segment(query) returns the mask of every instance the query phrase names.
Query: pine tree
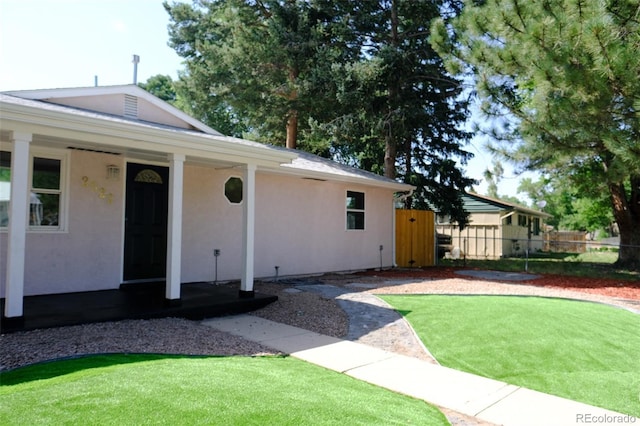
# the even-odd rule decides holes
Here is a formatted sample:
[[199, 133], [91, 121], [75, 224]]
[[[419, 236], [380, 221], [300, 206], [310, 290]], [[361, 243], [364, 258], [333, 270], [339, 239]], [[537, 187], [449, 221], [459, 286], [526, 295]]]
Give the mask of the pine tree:
[[463, 175], [459, 166], [472, 156], [461, 148], [471, 134], [461, 129], [467, 115], [467, 104], [461, 97], [463, 84], [445, 71], [443, 62], [428, 42], [430, 22], [443, 14], [455, 14], [457, 2], [398, 0], [195, 0], [192, 5], [182, 3], [164, 4], [171, 18], [170, 43], [185, 60], [186, 69], [177, 85], [179, 93], [191, 100], [192, 109], [211, 126], [220, 130], [208, 117], [220, 118], [222, 111], [228, 111], [245, 128], [242, 134], [256, 140], [314, 152], [372, 172], [415, 185], [418, 189], [406, 204], [413, 207], [434, 207], [458, 220], [463, 227], [468, 217], [462, 206], [461, 192], [475, 182]]
[[[342, 16], [350, 16], [349, 27], [359, 45], [360, 56], [357, 62], [336, 65], [333, 70], [338, 85], [337, 94], [341, 109], [340, 115], [326, 126], [335, 141], [332, 145], [337, 155], [360, 167], [415, 185], [418, 189], [407, 202], [407, 206], [420, 208], [437, 207], [440, 212], [451, 216], [464, 227], [468, 217], [462, 206], [461, 193], [476, 181], [465, 177], [458, 164], [464, 164], [472, 155], [461, 148], [471, 135], [461, 128], [467, 117], [467, 103], [462, 97], [462, 83], [447, 72], [441, 59], [429, 44], [429, 26], [433, 20], [443, 15], [457, 13], [456, 2], [399, 0], [362, 1], [337, 2], [346, 9]], [[349, 15], [347, 9], [357, 10], [357, 14]]]
[[478, 92], [484, 102], [484, 112], [497, 120], [492, 134], [499, 141], [497, 148], [509, 159], [530, 168], [562, 173], [568, 178], [573, 179], [582, 191], [598, 191], [609, 195], [613, 215], [620, 229], [621, 241], [618, 264], [630, 268], [640, 268], [640, 78], [640, 6], [637, 2], [565, 0], [526, 1], [518, 0], [489, 0], [467, 3], [461, 16], [447, 23], [441, 20], [434, 27], [434, 46], [448, 61], [448, 69], [454, 73], [468, 72], [475, 80]]

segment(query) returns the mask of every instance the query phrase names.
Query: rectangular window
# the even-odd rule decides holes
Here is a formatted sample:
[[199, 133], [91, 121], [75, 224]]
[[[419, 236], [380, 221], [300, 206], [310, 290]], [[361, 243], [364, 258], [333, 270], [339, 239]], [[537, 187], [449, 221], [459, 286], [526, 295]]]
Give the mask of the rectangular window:
[[[29, 184], [29, 225], [31, 229], [54, 230], [61, 230], [64, 224], [62, 220], [64, 193], [64, 177], [65, 155], [51, 155], [37, 153], [31, 157]], [[11, 152], [3, 151], [0, 155], [0, 227], [7, 227], [9, 223], [9, 206], [11, 187]]]
[[9, 218], [10, 189], [11, 173], [11, 152], [5, 151], [0, 151], [0, 227], [7, 227]]
[[541, 231], [541, 225], [540, 218], [534, 218], [533, 223], [533, 235], [540, 235]]
[[33, 160], [30, 213], [30, 226], [59, 227], [61, 188], [61, 159], [34, 157]]
[[522, 215], [518, 215], [518, 226], [525, 227], [527, 227], [527, 216]]
[[360, 192], [351, 191], [347, 191], [346, 204], [346, 214], [347, 230], [363, 230], [365, 221], [365, 194]]

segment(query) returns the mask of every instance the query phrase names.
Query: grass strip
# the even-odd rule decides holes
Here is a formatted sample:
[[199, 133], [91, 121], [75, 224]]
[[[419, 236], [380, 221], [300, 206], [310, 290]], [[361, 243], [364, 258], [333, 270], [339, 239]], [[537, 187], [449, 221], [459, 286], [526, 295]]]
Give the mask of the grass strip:
[[490, 378], [631, 415], [640, 416], [640, 315], [600, 304], [566, 300], [534, 297], [487, 296], [400, 295], [386, 295], [382, 298], [407, 318], [423, 342], [440, 363], [446, 366]]
[[422, 401], [407, 397], [292, 358], [284, 357], [197, 357], [123, 354], [91, 356], [34, 365], [0, 374], [0, 424], [5, 425], [84, 425], [89, 424], [112, 425], [135, 424], [155, 425], [166, 424], [249, 425], [324, 425], [419, 424], [448, 425], [442, 412]]

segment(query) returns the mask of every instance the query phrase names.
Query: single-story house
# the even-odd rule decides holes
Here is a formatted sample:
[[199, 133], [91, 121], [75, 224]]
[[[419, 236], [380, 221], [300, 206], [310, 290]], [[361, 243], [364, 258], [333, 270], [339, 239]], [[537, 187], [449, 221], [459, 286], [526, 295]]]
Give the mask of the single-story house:
[[22, 317], [24, 296], [116, 289], [123, 285], [166, 280], [165, 296], [168, 302], [180, 300], [181, 283], [198, 282], [240, 280], [240, 296], [252, 297], [254, 277], [269, 277], [367, 269], [394, 266], [394, 198], [397, 193], [411, 191], [413, 187], [309, 154], [225, 136], [134, 85], [6, 92], [0, 94], [0, 271], [0, 297], [5, 298], [4, 318]]
[[544, 241], [544, 220], [552, 215], [509, 202], [473, 193], [466, 193], [462, 195], [465, 210], [469, 213], [469, 224], [462, 230], [446, 216], [436, 213], [436, 230], [438, 234], [451, 236], [451, 253], [446, 256], [458, 257], [463, 255], [469, 258], [484, 259], [496, 259], [502, 257], [525, 255], [527, 248], [530, 252], [543, 250]]

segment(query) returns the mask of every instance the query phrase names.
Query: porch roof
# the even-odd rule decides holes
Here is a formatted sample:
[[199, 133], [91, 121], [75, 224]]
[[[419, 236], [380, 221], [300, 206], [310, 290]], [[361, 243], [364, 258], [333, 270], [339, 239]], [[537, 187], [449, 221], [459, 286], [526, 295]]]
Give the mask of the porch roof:
[[166, 109], [201, 125], [193, 130], [147, 121], [48, 102], [44, 100], [47, 96], [78, 96], [84, 93], [112, 93], [122, 88], [127, 94], [131, 86], [117, 86], [106, 89], [95, 88], [57, 89], [0, 93], [0, 140], [10, 140], [9, 131], [33, 133], [33, 144], [60, 147], [93, 150], [118, 154], [149, 161], [167, 162], [168, 154], [184, 154], [188, 163], [226, 167], [251, 163], [257, 165], [259, 170], [321, 180], [332, 180], [386, 188], [396, 191], [410, 191], [415, 187], [304, 152], [223, 135], [181, 112], [137, 87], [133, 89], [135, 94], [141, 95]]
[[72, 144], [72, 148], [100, 150], [158, 161], [166, 161], [168, 154], [183, 154], [190, 160], [204, 162], [242, 164], [251, 163], [262, 166], [278, 166], [283, 163], [290, 162], [295, 158], [295, 154], [271, 149], [266, 145], [255, 142], [155, 123], [36, 100], [27, 99], [0, 93], [0, 116], [3, 132], [9, 130], [34, 134], [34, 142], [49, 145], [62, 146]]

